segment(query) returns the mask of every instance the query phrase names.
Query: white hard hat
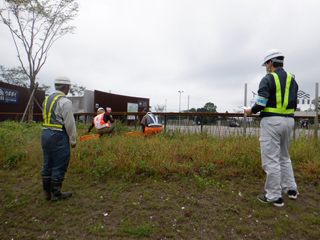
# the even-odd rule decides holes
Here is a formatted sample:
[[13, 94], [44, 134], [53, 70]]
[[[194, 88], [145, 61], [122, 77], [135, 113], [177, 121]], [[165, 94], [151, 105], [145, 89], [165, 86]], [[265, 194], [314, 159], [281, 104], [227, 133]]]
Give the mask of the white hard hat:
[[[264, 58], [264, 62], [263, 62], [262, 66], [264, 66], [267, 64], [265, 63], [272, 59], [279, 57], [284, 57], [283, 53], [280, 50], [276, 49], [272, 49], [270, 50], [266, 53], [266, 54]], [[281, 60], [272, 60], [275, 62], [284, 62]]]
[[100, 107], [101, 108], [98, 108], [97, 112], [103, 111], [104, 112], [105, 112], [104, 108]]
[[71, 85], [71, 82], [69, 78], [65, 76], [59, 75], [61, 76], [58, 76], [55, 80], [55, 84], [58, 84]]

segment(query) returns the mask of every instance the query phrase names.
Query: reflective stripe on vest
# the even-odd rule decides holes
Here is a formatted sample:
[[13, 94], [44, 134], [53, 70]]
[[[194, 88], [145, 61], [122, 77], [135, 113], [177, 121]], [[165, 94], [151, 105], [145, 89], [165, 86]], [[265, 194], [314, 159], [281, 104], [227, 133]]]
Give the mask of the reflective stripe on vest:
[[161, 124], [160, 124], [158, 119], [157, 116], [152, 115], [154, 114], [148, 114], [148, 115], [150, 118], [150, 124], [149, 122], [148, 127], [158, 127], [163, 125]]
[[65, 97], [65, 95], [60, 95], [62, 94], [55, 96], [50, 105], [50, 107], [48, 113], [47, 112], [47, 102], [49, 97], [46, 98], [44, 106], [44, 122], [43, 127], [53, 128], [62, 129], [63, 127], [63, 125], [53, 124], [49, 123], [51, 122], [52, 109], [57, 100], [61, 97]]
[[277, 74], [273, 72], [272, 73], [272, 74], [274, 77], [275, 82], [276, 86], [276, 108], [267, 107], [262, 110], [262, 112], [268, 112], [282, 114], [292, 114], [294, 113], [294, 109], [287, 109], [288, 104], [289, 100], [289, 91], [291, 83], [292, 77], [293, 76], [289, 73], [287, 73], [286, 87], [285, 90], [283, 105], [282, 106], [282, 101], [281, 86], [279, 78]]
[[99, 115], [94, 118], [94, 124], [96, 129], [98, 130], [108, 127], [106, 128], [110, 128], [110, 123], [109, 119], [107, 123], [104, 122], [103, 117], [105, 113], [103, 113]]

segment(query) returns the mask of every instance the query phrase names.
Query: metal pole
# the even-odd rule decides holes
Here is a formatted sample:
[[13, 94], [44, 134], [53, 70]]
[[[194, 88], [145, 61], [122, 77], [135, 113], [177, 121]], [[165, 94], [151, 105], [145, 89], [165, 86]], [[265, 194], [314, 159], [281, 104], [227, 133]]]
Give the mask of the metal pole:
[[[245, 109], [244, 111], [244, 125], [243, 123], [244, 130], [243, 135], [246, 136], [246, 130], [247, 116], [245, 112]], [[247, 83], [245, 83], [244, 99], [244, 106], [247, 106]]]
[[135, 131], [137, 128], [137, 115], [135, 115]]
[[165, 112], [167, 112], [167, 99], [165, 99]]
[[[178, 91], [180, 95], [179, 96], [179, 114], [181, 111], [181, 93], [185, 92], [183, 91]], [[179, 128], [180, 126], [180, 114], [179, 116]]]
[[188, 96], [188, 113], [189, 111], [189, 94]]
[[314, 137], [317, 141], [318, 135], [318, 131], [319, 125], [318, 120], [318, 116], [319, 108], [318, 110], [319, 105], [318, 103], [319, 99], [319, 95], [318, 91], [319, 87], [319, 83], [316, 83], [315, 88], [315, 116], [314, 123], [315, 125], [314, 130]]
[[181, 92], [179, 90], [179, 112], [180, 114], [181, 104]]

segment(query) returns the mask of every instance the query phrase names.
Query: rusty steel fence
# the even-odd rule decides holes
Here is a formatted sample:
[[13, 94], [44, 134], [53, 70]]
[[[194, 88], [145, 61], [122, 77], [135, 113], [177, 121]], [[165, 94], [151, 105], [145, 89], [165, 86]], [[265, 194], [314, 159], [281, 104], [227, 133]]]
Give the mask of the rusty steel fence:
[[[259, 136], [260, 132], [260, 117], [256, 115], [252, 117], [245, 117], [244, 114], [238, 113], [184, 113], [166, 112], [168, 113], [155, 112], [154, 115], [157, 115], [163, 126], [162, 132], [166, 133], [175, 132], [196, 134], [205, 133], [223, 137], [226, 136], [245, 136], [243, 135]], [[317, 138], [319, 134], [319, 123], [315, 124], [316, 120], [318, 123], [318, 117], [304, 116], [295, 116], [295, 129], [294, 127], [293, 137], [304, 137], [308, 138], [313, 137]], [[130, 129], [139, 131], [141, 129], [140, 122], [145, 113], [119, 112], [112, 112], [113, 117], [123, 123], [128, 125]], [[96, 113], [75, 113], [75, 120], [84, 123], [91, 123]], [[10, 115], [9, 119], [17, 121], [21, 120], [23, 113], [0, 113], [0, 115]], [[38, 122], [42, 121], [42, 118], [41, 114], [35, 113], [34, 120]]]
[[[205, 133], [223, 137], [226, 136], [243, 136], [248, 135], [255, 136], [259, 136], [260, 132], [260, 121], [261, 119], [257, 114], [252, 117], [248, 117], [241, 113], [179, 113], [169, 112], [165, 113], [157, 112], [152, 113], [158, 117], [163, 126], [162, 132], [166, 133], [175, 132], [196, 134], [201, 133]], [[317, 138], [319, 129], [319, 123], [314, 125], [316, 117], [304, 116], [295, 116], [295, 126], [293, 134], [293, 137], [306, 137], [308, 138], [313, 137]], [[145, 113], [113, 112], [112, 113], [113, 117], [125, 123], [127, 123], [132, 130], [140, 130], [140, 121]], [[76, 113], [75, 116], [78, 121], [87, 122], [91, 122], [96, 113]], [[130, 119], [127, 118], [131, 115]]]

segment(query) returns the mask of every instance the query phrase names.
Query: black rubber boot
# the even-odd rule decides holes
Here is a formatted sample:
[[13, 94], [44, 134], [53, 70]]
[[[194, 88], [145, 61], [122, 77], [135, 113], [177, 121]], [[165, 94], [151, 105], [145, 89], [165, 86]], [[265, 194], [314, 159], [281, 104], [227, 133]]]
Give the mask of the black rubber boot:
[[51, 198], [50, 188], [51, 184], [51, 176], [42, 176], [43, 185], [43, 189], [44, 197], [46, 200], [50, 200]]
[[52, 201], [56, 201], [61, 199], [65, 199], [72, 196], [72, 192], [70, 191], [63, 193], [65, 192], [61, 192], [62, 182], [64, 180], [55, 179], [51, 178], [51, 195], [52, 193], [51, 199]]

